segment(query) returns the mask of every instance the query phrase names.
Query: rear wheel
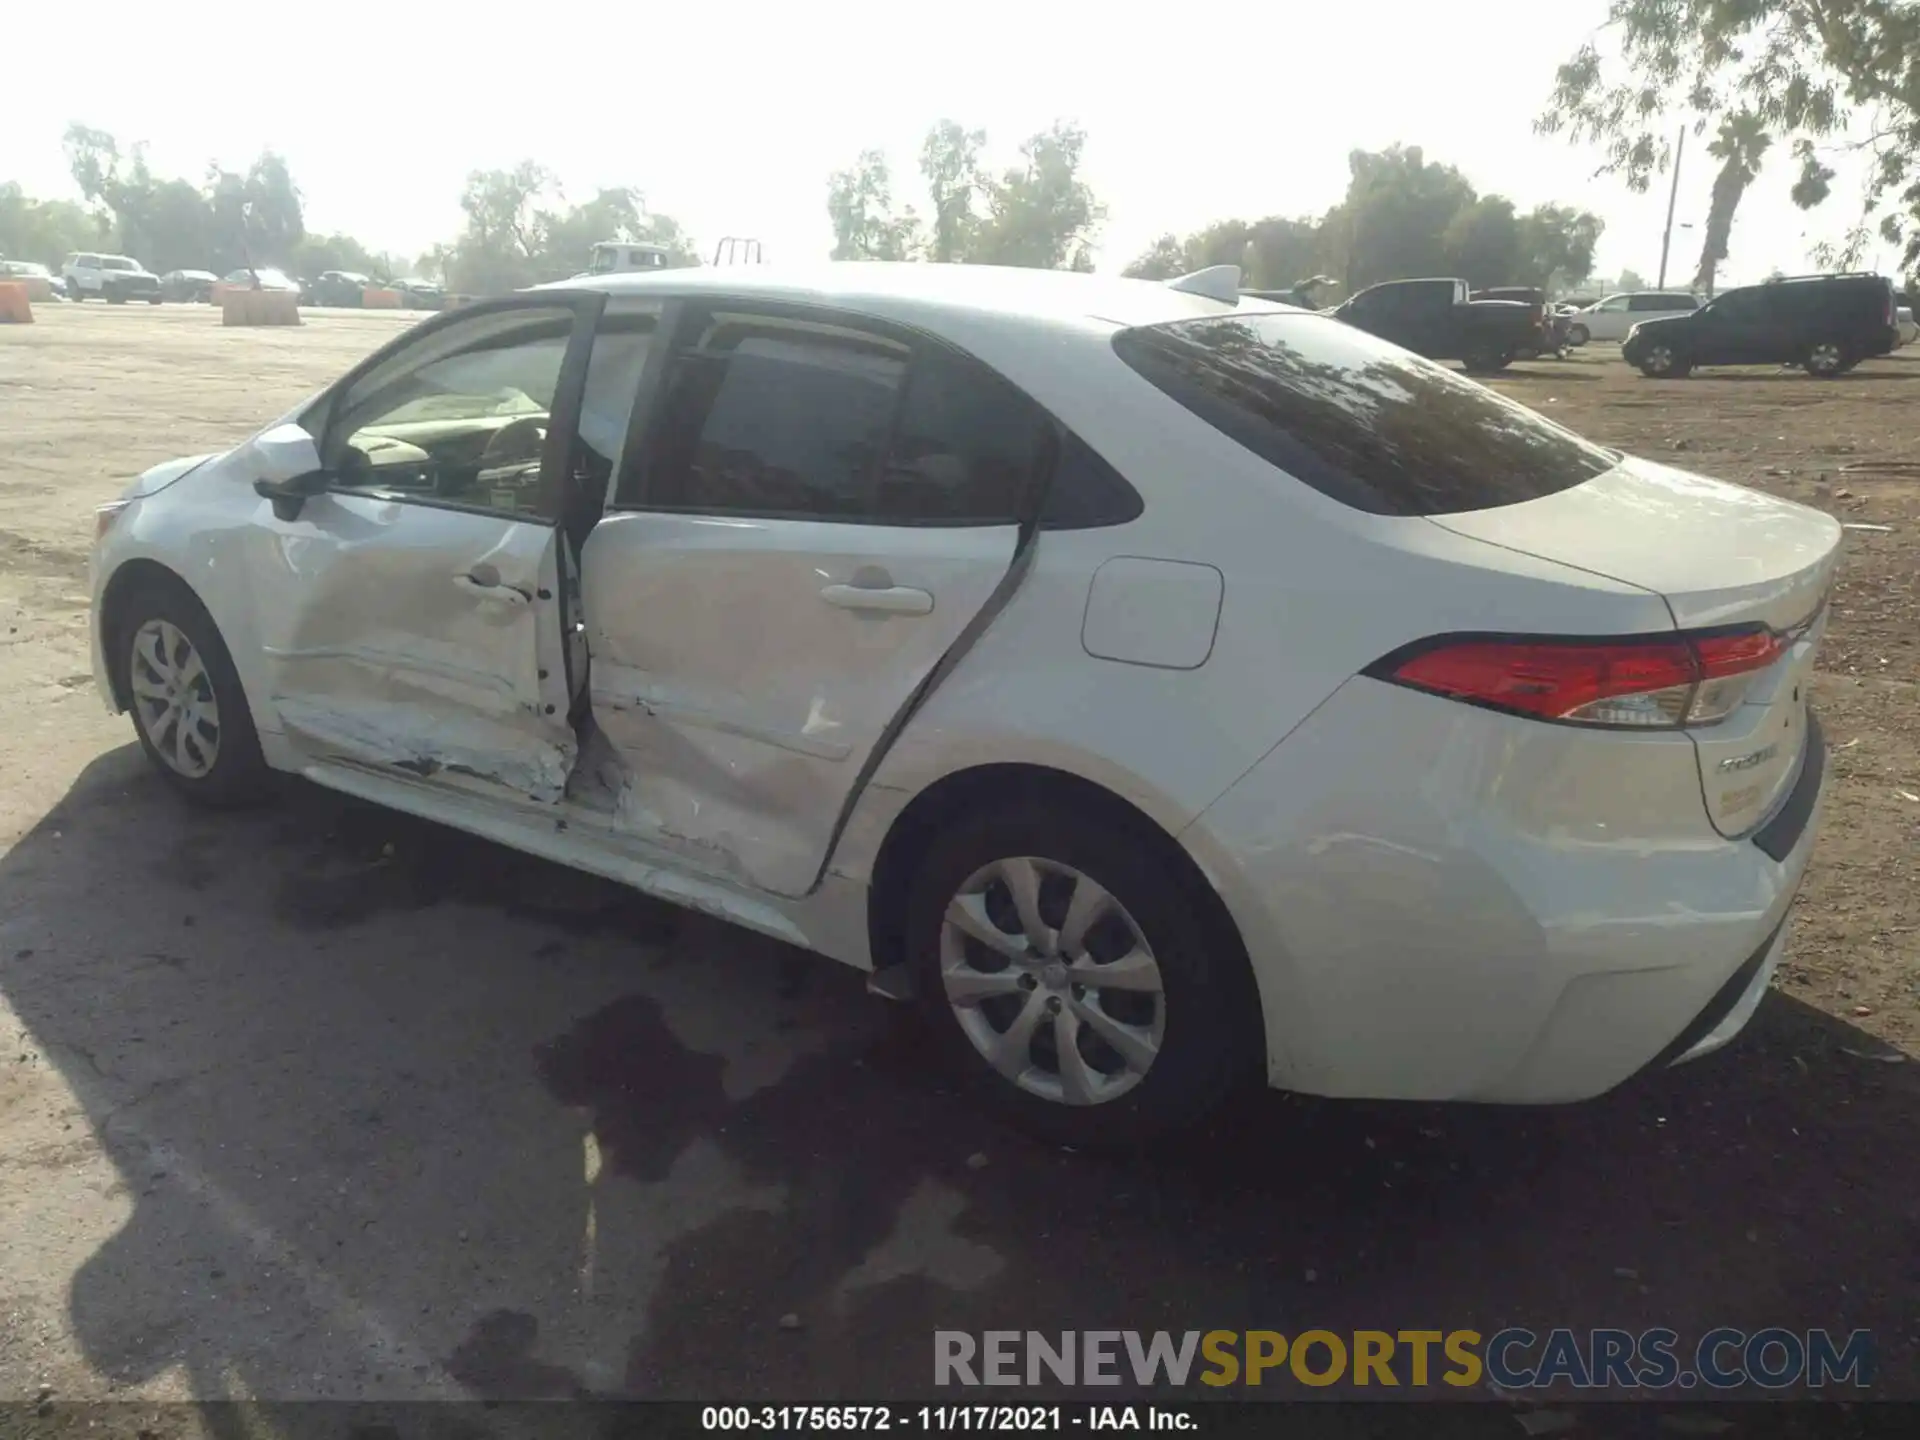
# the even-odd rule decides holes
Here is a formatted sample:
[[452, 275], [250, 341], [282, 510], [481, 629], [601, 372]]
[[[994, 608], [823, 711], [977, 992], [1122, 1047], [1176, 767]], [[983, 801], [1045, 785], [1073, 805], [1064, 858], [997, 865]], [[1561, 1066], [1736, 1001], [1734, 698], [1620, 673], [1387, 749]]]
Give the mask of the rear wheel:
[[1462, 359], [1463, 368], [1470, 372], [1479, 373], [1497, 372], [1506, 368], [1513, 358], [1512, 352], [1485, 352]]
[[1567, 334], [1567, 341], [1571, 346], [1578, 347], [1586, 345], [1590, 339], [1590, 332], [1585, 325], [1576, 324], [1569, 327]]
[[1852, 361], [1844, 347], [1837, 342], [1828, 341], [1817, 343], [1809, 347], [1802, 359], [1801, 364], [1808, 374], [1818, 378], [1832, 378], [1852, 368]]
[[176, 789], [195, 803], [227, 808], [256, 800], [265, 792], [268, 775], [243, 689], [219, 632], [196, 598], [177, 585], [150, 585], [129, 599], [121, 612], [113, 639], [138, 738], [150, 761]]
[[966, 817], [942, 834], [926, 855], [909, 893], [906, 938], [922, 1001], [958, 1068], [1017, 1124], [1055, 1143], [1098, 1149], [1137, 1148], [1200, 1120], [1253, 1065], [1245, 960], [1235, 940], [1219, 935], [1158, 836], [1054, 807], [1019, 805]]

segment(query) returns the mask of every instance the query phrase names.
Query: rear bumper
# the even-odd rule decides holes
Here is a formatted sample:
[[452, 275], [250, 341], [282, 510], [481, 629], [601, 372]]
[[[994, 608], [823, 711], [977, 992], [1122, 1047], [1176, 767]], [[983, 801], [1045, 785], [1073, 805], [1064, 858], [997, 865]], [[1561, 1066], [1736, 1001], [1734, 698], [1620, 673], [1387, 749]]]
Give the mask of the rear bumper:
[[1217, 886], [1241, 930], [1261, 988], [1273, 1085], [1345, 1097], [1532, 1103], [1572, 1101], [1603, 1093], [1650, 1066], [1705, 1053], [1732, 1038], [1756, 1009], [1784, 942], [1784, 923], [1812, 849], [1825, 765], [1815, 724], [1797, 784], [1756, 835], [1727, 841], [1707, 821], [1693, 743], [1682, 734], [1603, 736], [1489, 713], [1371, 681], [1351, 681], [1192, 825], [1182, 838]]
[[[1704, 1056], [1726, 1045], [1741, 1032], [1757, 1010], [1785, 948], [1789, 922], [1786, 917], [1658, 1056], [1654, 1064], [1678, 1064]], [[1786, 863], [1805, 843], [1824, 789], [1827, 749], [1824, 733], [1816, 714], [1807, 712], [1806, 738], [1798, 777], [1772, 817], [1750, 837], [1750, 842], [1777, 863]]]

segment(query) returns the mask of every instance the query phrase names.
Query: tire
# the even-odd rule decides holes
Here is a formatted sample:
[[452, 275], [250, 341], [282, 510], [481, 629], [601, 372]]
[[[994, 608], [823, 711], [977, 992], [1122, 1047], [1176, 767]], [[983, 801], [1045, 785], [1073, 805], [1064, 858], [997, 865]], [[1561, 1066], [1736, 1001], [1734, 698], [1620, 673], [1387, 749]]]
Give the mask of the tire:
[[1668, 344], [1651, 345], [1636, 363], [1644, 375], [1652, 379], [1685, 378], [1691, 371], [1693, 363]]
[[[243, 688], [217, 628], [201, 604], [182, 584], [146, 584], [121, 606], [109, 640], [139, 741], [150, 762], [173, 787], [193, 803], [213, 808], [231, 808], [256, 802], [266, 794], [270, 773], [263, 758]], [[187, 702], [192, 708], [182, 711], [175, 700]]]
[[1841, 343], [1828, 340], [1809, 346], [1800, 361], [1801, 366], [1811, 376], [1822, 379], [1832, 379], [1845, 372], [1858, 362]]
[[70, 282], [68, 298], [71, 303], [79, 303], [85, 299], [85, 292], [76, 282]]
[[163, 302], [163, 297], [157, 295], [148, 297], [148, 303], [152, 306], [160, 306]]
[[1464, 358], [1462, 363], [1468, 373], [1493, 373], [1503, 370], [1510, 364], [1514, 356], [1510, 353], [1491, 353]]
[[[982, 809], [948, 826], [932, 844], [909, 888], [905, 945], [920, 1000], [953, 1066], [1014, 1124], [1050, 1142], [1090, 1150], [1136, 1150], [1197, 1123], [1241, 1080], [1258, 1069], [1257, 1000], [1238, 940], [1209, 919], [1208, 897], [1196, 895], [1162, 836], [1063, 806], [1025, 801]], [[1076, 895], [1105, 900], [1071, 950], [1052, 951]], [[1026, 887], [1044, 944], [1037, 953], [1021, 933], [1013, 883]], [[1023, 1024], [1028, 1038], [991, 1060], [987, 1050]], [[1075, 982], [1104, 973], [1127, 978], [1126, 986]], [[1062, 1041], [1070, 1042], [1079, 1065], [1061, 1066]]]
[[1567, 334], [1567, 343], [1575, 348], [1584, 346], [1588, 343], [1591, 337], [1587, 327], [1583, 325], [1574, 325], [1569, 327]]

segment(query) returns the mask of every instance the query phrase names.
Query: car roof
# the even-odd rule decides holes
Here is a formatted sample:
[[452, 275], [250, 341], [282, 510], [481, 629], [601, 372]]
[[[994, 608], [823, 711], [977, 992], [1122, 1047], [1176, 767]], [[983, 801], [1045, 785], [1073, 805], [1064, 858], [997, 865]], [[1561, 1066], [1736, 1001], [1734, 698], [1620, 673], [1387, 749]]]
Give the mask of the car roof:
[[542, 288], [599, 290], [610, 294], [722, 298], [823, 306], [886, 318], [999, 317], [1035, 323], [1082, 324], [1092, 320], [1114, 326], [1132, 326], [1251, 312], [1284, 311], [1295, 308], [1261, 300], [1221, 301], [1173, 289], [1168, 284], [1074, 272], [991, 266], [873, 262], [837, 262], [808, 266], [745, 266], [693, 267], [581, 277]]

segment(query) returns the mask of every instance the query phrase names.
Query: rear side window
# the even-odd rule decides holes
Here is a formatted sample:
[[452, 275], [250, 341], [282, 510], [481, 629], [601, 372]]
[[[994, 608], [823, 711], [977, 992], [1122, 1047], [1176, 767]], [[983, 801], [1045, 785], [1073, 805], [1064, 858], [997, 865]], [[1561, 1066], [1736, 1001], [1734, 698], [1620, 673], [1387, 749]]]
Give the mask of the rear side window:
[[1117, 353], [1134, 370], [1207, 423], [1305, 484], [1351, 507], [1372, 513], [1408, 516], [1446, 514], [1520, 503], [1576, 486], [1614, 466], [1616, 457], [1525, 407], [1433, 363], [1332, 319], [1315, 316], [1267, 314], [1191, 320], [1121, 331], [1113, 341]]
[[745, 512], [856, 519], [867, 516], [905, 371], [904, 352], [818, 334], [746, 334], [724, 351], [701, 349], [676, 358], [665, 431], [651, 481], [650, 506], [707, 513]]
[[617, 503], [655, 509], [778, 516], [885, 525], [1006, 525], [1020, 518], [1038, 481], [1048, 485], [1039, 523], [1050, 530], [1126, 524], [1143, 512], [1140, 496], [1126, 480], [1022, 390], [981, 362], [937, 344], [913, 344], [842, 326], [722, 315], [710, 318], [703, 340], [673, 358], [662, 415], [643, 463], [636, 454], [624, 465]]
[[910, 371], [905, 398], [877, 490], [874, 512], [883, 521], [950, 523], [1012, 523], [1020, 513], [1022, 499], [1051, 452], [1052, 438], [1049, 419], [1018, 391], [990, 371], [939, 350], [926, 349], [917, 356]]

